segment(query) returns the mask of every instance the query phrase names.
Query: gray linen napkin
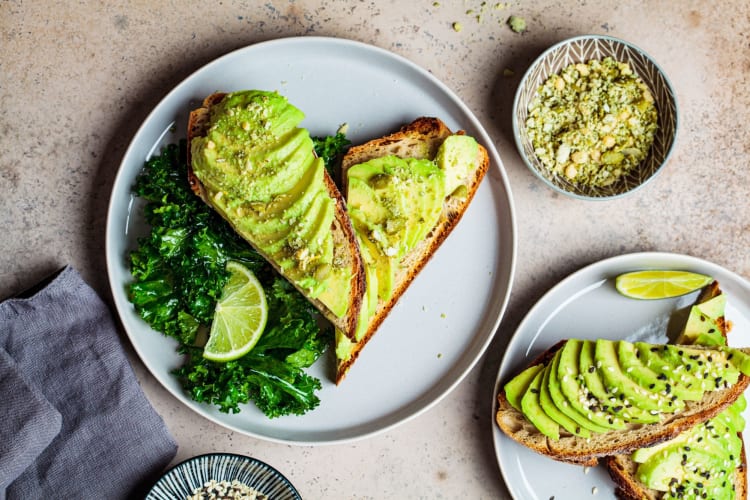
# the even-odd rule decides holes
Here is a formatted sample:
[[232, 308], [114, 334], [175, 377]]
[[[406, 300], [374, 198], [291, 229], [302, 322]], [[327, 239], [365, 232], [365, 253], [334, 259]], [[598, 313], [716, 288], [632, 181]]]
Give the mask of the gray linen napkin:
[[2, 401], [2, 424], [0, 428], [0, 491], [2, 491], [22, 473], [50, 443], [60, 431], [62, 418], [60, 414], [34, 385], [22, 373], [13, 359], [5, 350], [0, 349], [0, 397]]
[[[125, 355], [108, 308], [72, 267], [66, 267], [40, 290], [30, 297], [9, 299], [0, 304], [0, 346], [12, 359], [31, 392], [37, 391], [62, 417], [59, 432], [43, 450], [4, 491], [8, 498], [127, 498], [139, 492], [159, 474], [175, 455], [176, 445], [160, 416], [155, 412], [140, 388]], [[8, 407], [5, 402], [14, 400], [6, 385], [0, 385], [3, 419], [19, 410], [13, 405]], [[53, 426], [54, 418], [45, 414], [39, 421]], [[0, 456], [9, 448], [0, 447]]]

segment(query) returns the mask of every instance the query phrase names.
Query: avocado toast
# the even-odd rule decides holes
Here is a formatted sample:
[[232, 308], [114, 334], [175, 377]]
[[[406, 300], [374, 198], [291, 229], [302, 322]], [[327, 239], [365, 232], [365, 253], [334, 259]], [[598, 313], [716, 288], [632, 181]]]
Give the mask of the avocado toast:
[[[603, 461], [617, 486], [615, 494], [623, 499], [654, 499], [679, 498], [692, 495], [698, 498], [727, 499], [743, 499], [747, 497], [747, 466], [742, 433], [745, 423], [741, 413], [747, 404], [743, 394], [728, 408], [713, 418], [682, 433], [674, 439], [649, 448], [642, 448], [631, 454], [624, 454], [608, 457]], [[729, 328], [724, 316], [726, 297], [720, 290], [717, 282], [713, 282], [710, 286], [706, 287], [690, 310], [688, 319], [683, 332], [676, 342], [684, 344], [725, 345]]]
[[366, 271], [366, 286], [365, 297], [354, 339], [336, 331], [337, 384], [342, 381], [362, 350], [407, 288], [462, 218], [489, 166], [488, 152], [472, 138], [461, 132], [455, 134], [438, 118], [420, 117], [391, 134], [350, 148], [342, 162], [342, 181], [350, 215], [360, 246]]
[[541, 356], [535, 363], [506, 383], [498, 396], [496, 423], [509, 437], [537, 452], [563, 462], [592, 465], [605, 456], [629, 453], [673, 438], [682, 432], [714, 417], [736, 401], [750, 384], [750, 351], [717, 346], [713, 347], [653, 344], [623, 341], [570, 339], [559, 343]]
[[253, 90], [230, 93], [215, 93], [205, 99], [202, 106], [190, 113], [188, 125], [188, 176], [192, 190], [220, 214], [226, 221], [309, 300], [345, 336], [353, 339], [364, 293], [365, 275], [358, 244], [341, 195], [320, 159], [314, 155], [313, 144], [308, 131], [298, 126], [305, 115], [277, 93]]

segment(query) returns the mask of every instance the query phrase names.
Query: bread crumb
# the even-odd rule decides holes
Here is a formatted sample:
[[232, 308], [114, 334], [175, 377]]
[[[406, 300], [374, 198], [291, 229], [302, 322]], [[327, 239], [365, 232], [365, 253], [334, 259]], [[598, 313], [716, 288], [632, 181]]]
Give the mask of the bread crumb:
[[454, 22], [452, 25], [453, 30], [456, 32], [460, 32], [463, 28], [462, 24], [459, 22]]

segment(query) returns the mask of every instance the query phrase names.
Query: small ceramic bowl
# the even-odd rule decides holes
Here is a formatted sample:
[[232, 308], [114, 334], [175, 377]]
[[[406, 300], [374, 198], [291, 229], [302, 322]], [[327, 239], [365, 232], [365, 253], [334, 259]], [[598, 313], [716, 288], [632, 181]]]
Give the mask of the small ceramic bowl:
[[[554, 45], [539, 56], [526, 72], [516, 92], [513, 108], [513, 130], [517, 148], [527, 166], [550, 187], [557, 191], [575, 198], [600, 200], [616, 198], [636, 190], [654, 178], [668, 160], [676, 139], [678, 124], [677, 104], [674, 91], [667, 77], [655, 62], [644, 52], [628, 42], [607, 36], [588, 35], [571, 38]], [[586, 63], [592, 60], [600, 60], [608, 56], [628, 64], [650, 89], [658, 114], [658, 124], [653, 143], [647, 156], [639, 165], [617, 181], [607, 186], [597, 187], [577, 184], [546, 167], [535, 154], [525, 126], [530, 104], [540, 86], [551, 76], [560, 72], [566, 67], [575, 63]]]
[[270, 498], [276, 500], [301, 500], [300, 495], [287, 478], [274, 468], [259, 460], [241, 455], [226, 453], [214, 453], [193, 457], [171, 468], [157, 481], [147, 495], [145, 500], [169, 500], [189, 498], [197, 488], [200, 488], [210, 481], [220, 482], [237, 480]]

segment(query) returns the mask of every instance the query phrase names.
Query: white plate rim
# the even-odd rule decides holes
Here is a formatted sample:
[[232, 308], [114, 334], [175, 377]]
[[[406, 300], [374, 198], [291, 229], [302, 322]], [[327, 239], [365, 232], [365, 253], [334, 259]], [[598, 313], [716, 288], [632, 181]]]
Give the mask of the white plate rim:
[[[174, 396], [200, 415], [231, 430], [267, 441], [303, 445], [320, 445], [349, 442], [373, 436], [398, 426], [418, 416], [433, 407], [455, 388], [477, 363], [490, 343], [502, 319], [509, 299], [515, 271], [517, 241], [514, 209], [510, 187], [502, 162], [493, 142], [471, 110], [459, 99], [457, 95], [429, 72], [403, 57], [386, 50], [364, 43], [340, 38], [316, 37], [292, 37], [261, 42], [238, 49], [221, 56], [198, 69], [171, 90], [150, 112], [132, 139], [124, 155], [114, 182], [108, 210], [105, 247], [108, 275], [116, 309], [125, 330], [138, 356], [152, 375]], [[209, 72], [226, 60], [261, 51], [267, 48], [287, 47], [292, 50], [301, 43], [309, 44], [313, 42], [334, 48], [362, 53], [370, 52], [380, 57], [384, 57], [432, 85], [433, 89], [460, 111], [466, 123], [462, 123], [487, 149], [490, 155], [491, 165], [486, 178], [492, 178], [493, 186], [502, 191], [505, 213], [505, 224], [503, 238], [503, 265], [504, 281], [496, 286], [501, 289], [494, 303], [487, 306], [493, 308], [491, 324], [481, 334], [474, 332], [481, 340], [480, 345], [474, 345], [470, 361], [464, 364], [451, 383], [442, 385], [440, 393], [416, 402], [418, 408], [408, 414], [378, 427], [355, 430], [345, 435], [320, 439], [311, 437], [300, 438], [284, 435], [271, 436], [224, 422], [163, 383], [162, 377], [144, 355], [135, 341], [122, 311], [130, 306], [119, 287], [124, 283], [113, 279], [112, 268], [117, 259], [124, 259], [115, 249], [118, 228], [113, 222], [113, 215], [117, 210], [115, 193], [124, 189], [122, 173], [127, 160], [131, 155], [135, 145], [144, 135], [148, 126], [163, 105], [184, 88], [190, 85], [191, 80], [204, 72]]]
[[[564, 309], [563, 303], [558, 300], [558, 295], [575, 293], [583, 290], [579, 282], [584, 282], [591, 286], [596, 286], [596, 282], [592, 282], [592, 278], [602, 281], [604, 276], [611, 278], [624, 272], [642, 269], [663, 269], [667, 268], [694, 271], [712, 276], [718, 280], [722, 289], [732, 288], [742, 290], [746, 295], [732, 294], [729, 300], [743, 304], [746, 309], [750, 309], [750, 282], [741, 276], [719, 265], [700, 258], [684, 254], [665, 252], [635, 252], [611, 257], [589, 264], [572, 273], [553, 286], [534, 303], [515, 330], [502, 357], [493, 389], [490, 422], [493, 439], [493, 446], [499, 470], [510, 495], [515, 499], [538, 498], [533, 490], [521, 490], [514, 478], [510, 477], [507, 465], [509, 457], [502, 456], [503, 442], [512, 442], [498, 427], [495, 421], [495, 414], [497, 407], [496, 397], [500, 390], [501, 384], [510, 374], [511, 358], [519, 352], [529, 340], [527, 330], [529, 324], [538, 319], [540, 312], [555, 304]], [[532, 460], [549, 461], [551, 465], [558, 465], [549, 458], [529, 452]], [[533, 488], [527, 481], [522, 482], [528, 488]], [[748, 429], [744, 432], [747, 440]], [[522, 461], [516, 456], [516, 462]], [[556, 314], [560, 309], [555, 309]]]

